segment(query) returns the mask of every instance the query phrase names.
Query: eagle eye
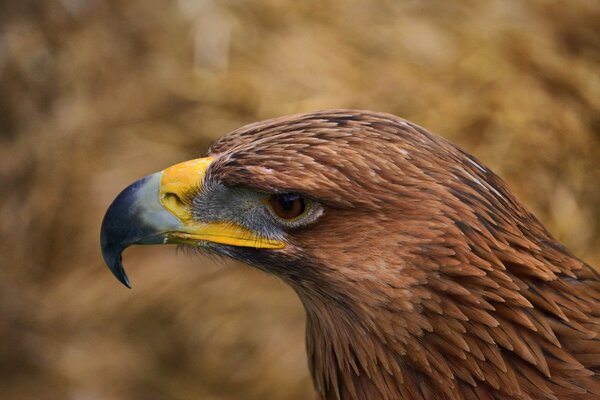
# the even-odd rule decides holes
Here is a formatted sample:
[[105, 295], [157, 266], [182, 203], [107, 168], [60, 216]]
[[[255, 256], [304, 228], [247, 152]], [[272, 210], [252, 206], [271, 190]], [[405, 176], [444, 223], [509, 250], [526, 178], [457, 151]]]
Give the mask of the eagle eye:
[[285, 221], [295, 220], [306, 214], [310, 207], [310, 201], [297, 194], [289, 193], [284, 193], [282, 194], [273, 194], [269, 196], [268, 203], [273, 213], [278, 217]]

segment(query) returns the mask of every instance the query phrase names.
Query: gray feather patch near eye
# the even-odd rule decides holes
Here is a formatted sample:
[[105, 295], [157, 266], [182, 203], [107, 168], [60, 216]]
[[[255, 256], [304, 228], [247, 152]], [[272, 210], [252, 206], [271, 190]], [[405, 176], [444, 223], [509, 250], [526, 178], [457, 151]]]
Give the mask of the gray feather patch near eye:
[[286, 230], [300, 227], [316, 220], [322, 213], [322, 207], [314, 201], [310, 202], [311, 208], [302, 219], [291, 222], [286, 222], [272, 213], [268, 205], [269, 193], [245, 187], [229, 187], [213, 181], [206, 181], [202, 191], [192, 200], [192, 211], [194, 219], [199, 222], [217, 222], [237, 224], [257, 233], [265, 238], [285, 241], [287, 234]]
[[285, 240], [285, 232], [273, 222], [273, 218], [265, 208], [265, 201], [268, 197], [267, 193], [240, 187], [229, 187], [213, 182], [207, 182], [202, 191], [193, 199], [192, 208], [194, 219], [199, 222], [217, 222], [237, 224], [255, 232], [269, 239]]

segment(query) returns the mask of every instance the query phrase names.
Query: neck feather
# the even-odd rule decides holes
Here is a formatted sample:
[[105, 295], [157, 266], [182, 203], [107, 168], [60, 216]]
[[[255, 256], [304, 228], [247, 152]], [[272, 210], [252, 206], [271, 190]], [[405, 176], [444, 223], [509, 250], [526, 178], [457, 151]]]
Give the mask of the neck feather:
[[[568, 261], [572, 269], [549, 280], [529, 279], [508, 269], [503, 272], [490, 269], [485, 275], [462, 269], [460, 273], [430, 273], [426, 283], [416, 284], [408, 290], [391, 289], [393, 293], [405, 293], [411, 297], [385, 302], [381, 293], [372, 288], [367, 297], [359, 286], [357, 297], [332, 293], [329, 297], [310, 295], [298, 291], [307, 312], [307, 350], [313, 380], [322, 400], [464, 399], [469, 398], [534, 399], [577, 398], [591, 400], [600, 394], [598, 375], [600, 360], [588, 354], [598, 352], [598, 336], [599, 318], [597, 277], [591, 269], [575, 259], [564, 255], [564, 266]], [[363, 299], [380, 299], [375, 302], [367, 302]]]

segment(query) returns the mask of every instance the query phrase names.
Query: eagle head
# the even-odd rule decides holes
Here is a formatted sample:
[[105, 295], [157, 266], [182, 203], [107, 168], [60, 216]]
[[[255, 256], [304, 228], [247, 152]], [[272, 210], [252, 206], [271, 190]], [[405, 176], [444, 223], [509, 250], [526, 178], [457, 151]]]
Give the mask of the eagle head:
[[[594, 370], [600, 364], [598, 279], [591, 269], [568, 253], [514, 197], [499, 178], [476, 159], [445, 140], [409, 122], [388, 114], [348, 110], [334, 110], [285, 117], [249, 125], [220, 138], [209, 150], [207, 157], [180, 163], [135, 182], [118, 195], [109, 208], [102, 224], [101, 243], [104, 259], [118, 280], [129, 286], [121, 261], [121, 253], [129, 244], [182, 244], [241, 261], [282, 278], [297, 292], [307, 311], [307, 341], [310, 366], [317, 390], [323, 398], [341, 399], [456, 398], [478, 398], [481, 391], [498, 394], [499, 398], [550, 398], [563, 393], [594, 396], [599, 392]], [[564, 341], [571, 335], [578, 338], [574, 350]], [[595, 357], [576, 356], [593, 348]]]

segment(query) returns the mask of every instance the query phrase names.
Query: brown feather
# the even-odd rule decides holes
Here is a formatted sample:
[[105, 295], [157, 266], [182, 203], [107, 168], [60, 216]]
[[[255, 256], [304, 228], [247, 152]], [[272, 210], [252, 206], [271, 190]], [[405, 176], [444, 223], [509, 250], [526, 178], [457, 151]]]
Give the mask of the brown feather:
[[420, 127], [392, 115], [355, 110], [334, 110], [285, 117], [245, 126], [220, 139], [209, 151], [215, 160], [206, 177], [233, 186], [249, 186], [267, 192], [299, 192], [324, 205], [325, 213], [314, 224], [289, 232], [288, 245], [260, 267], [279, 275], [295, 289], [307, 310], [307, 350], [315, 385], [322, 399], [600, 399], [600, 281], [592, 268], [569, 253], [510, 192], [504, 182], [470, 155]]

